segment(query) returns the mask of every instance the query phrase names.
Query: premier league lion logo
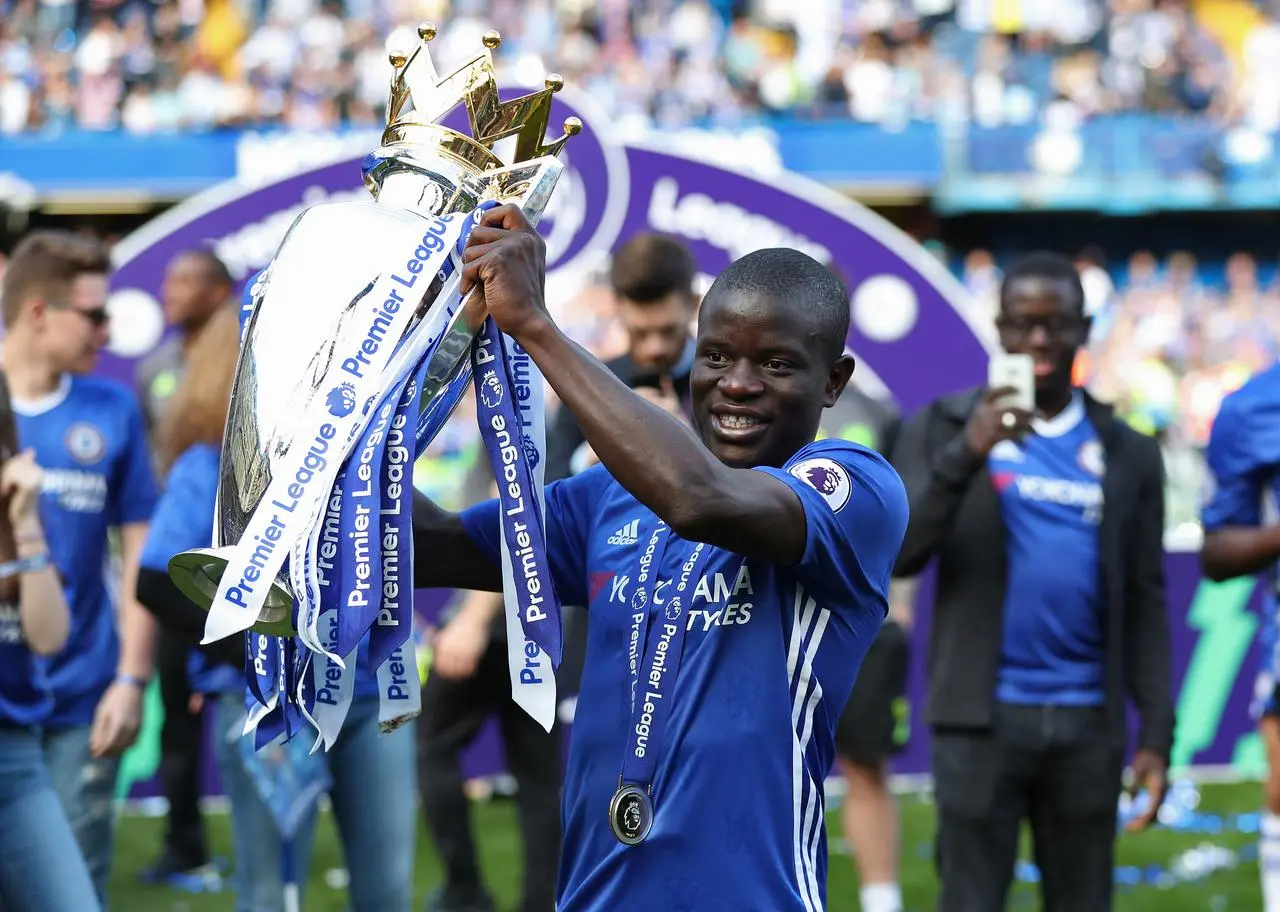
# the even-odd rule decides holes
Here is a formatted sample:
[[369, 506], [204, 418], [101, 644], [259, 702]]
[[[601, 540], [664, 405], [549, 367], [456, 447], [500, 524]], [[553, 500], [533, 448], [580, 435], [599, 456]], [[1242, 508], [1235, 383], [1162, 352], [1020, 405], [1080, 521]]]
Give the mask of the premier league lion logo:
[[486, 408], [494, 409], [502, 402], [503, 394], [503, 387], [495, 371], [489, 369], [481, 379], [478, 385], [479, 394], [482, 402]]
[[532, 470], [536, 468], [540, 460], [540, 452], [532, 439], [527, 435], [523, 435], [522, 440], [524, 453], [529, 469]]
[[623, 808], [623, 828], [626, 833], [630, 835], [638, 834], [642, 830], [643, 820], [640, 807], [638, 801], [631, 801]]
[[840, 484], [840, 478], [826, 466], [818, 465], [807, 469], [805, 478], [816, 490], [825, 495], [835, 494]]
[[832, 459], [820, 457], [802, 461], [789, 469], [790, 474], [818, 492], [835, 512], [843, 508], [851, 496], [852, 488], [847, 470]]
[[354, 386], [349, 383], [344, 383], [330, 391], [326, 398], [326, 403], [330, 414], [339, 418], [349, 415], [355, 409], [356, 399]]

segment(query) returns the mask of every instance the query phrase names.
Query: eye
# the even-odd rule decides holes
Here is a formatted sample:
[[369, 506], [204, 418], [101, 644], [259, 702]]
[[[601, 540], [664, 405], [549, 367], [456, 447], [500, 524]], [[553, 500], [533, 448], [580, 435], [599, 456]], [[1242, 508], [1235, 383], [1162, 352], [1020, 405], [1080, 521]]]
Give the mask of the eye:
[[764, 362], [763, 367], [767, 370], [774, 372], [784, 372], [789, 370], [793, 367], [790, 363], [780, 359], [774, 358]]
[[703, 360], [709, 365], [714, 366], [723, 366], [729, 362], [728, 357], [722, 353], [717, 351], [705, 351], [702, 355]]

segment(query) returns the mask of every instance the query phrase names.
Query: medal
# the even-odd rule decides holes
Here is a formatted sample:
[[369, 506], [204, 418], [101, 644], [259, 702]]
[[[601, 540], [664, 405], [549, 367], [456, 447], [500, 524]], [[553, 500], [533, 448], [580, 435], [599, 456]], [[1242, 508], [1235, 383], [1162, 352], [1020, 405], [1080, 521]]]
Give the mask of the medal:
[[610, 802], [609, 813], [610, 828], [617, 839], [625, 845], [634, 846], [644, 841], [652, 827], [653, 819], [653, 808], [648, 793], [637, 785], [627, 784], [620, 786]]
[[[631, 605], [633, 614], [629, 651], [631, 724], [618, 787], [609, 805], [609, 828], [620, 842], [631, 847], [645, 841], [653, 823], [652, 792], [658, 754], [674, 697], [674, 684], [682, 659], [688, 622], [682, 608], [690, 582], [699, 579], [695, 572], [711, 549], [699, 542], [681, 568], [680, 580], [673, 595], [664, 601], [659, 595], [658, 578], [670, 530], [666, 523], [658, 519], [647, 545], [641, 550]], [[651, 615], [655, 629], [650, 637]]]

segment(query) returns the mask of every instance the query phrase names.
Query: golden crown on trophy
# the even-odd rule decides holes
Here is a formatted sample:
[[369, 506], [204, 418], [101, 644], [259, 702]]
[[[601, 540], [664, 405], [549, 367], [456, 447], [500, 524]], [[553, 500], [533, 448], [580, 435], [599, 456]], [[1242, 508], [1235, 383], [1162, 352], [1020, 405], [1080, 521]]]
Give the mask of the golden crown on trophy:
[[[583, 126], [577, 117], [565, 118], [562, 136], [547, 143], [546, 134], [554, 94], [564, 87], [563, 77], [553, 73], [546, 76], [545, 89], [504, 102], [500, 100], [492, 53], [502, 42], [498, 31], [488, 31], [483, 37], [484, 52], [450, 74], [439, 78], [427, 47], [438, 32], [433, 23], [422, 23], [417, 30], [420, 41], [411, 53], [391, 52], [389, 57], [393, 70], [383, 146], [427, 141], [438, 148], [443, 138], [440, 131], [450, 134], [449, 151], [486, 170], [558, 154], [570, 136], [578, 134]], [[460, 103], [465, 103], [470, 123], [471, 137], [436, 123]], [[504, 164], [493, 150], [497, 141], [516, 136], [513, 160]]]

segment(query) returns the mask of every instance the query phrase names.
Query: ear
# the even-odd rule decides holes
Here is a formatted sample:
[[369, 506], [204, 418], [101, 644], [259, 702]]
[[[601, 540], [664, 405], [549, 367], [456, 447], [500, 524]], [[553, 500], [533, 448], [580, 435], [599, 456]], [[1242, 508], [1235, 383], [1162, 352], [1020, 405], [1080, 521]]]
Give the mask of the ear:
[[24, 320], [36, 325], [42, 323], [49, 310], [47, 301], [41, 297], [29, 297], [21, 306], [19, 312], [19, 322]]
[[832, 366], [827, 378], [824, 394], [824, 408], [831, 408], [839, 398], [850, 380], [855, 368], [855, 360], [852, 355], [846, 353], [839, 356]]

